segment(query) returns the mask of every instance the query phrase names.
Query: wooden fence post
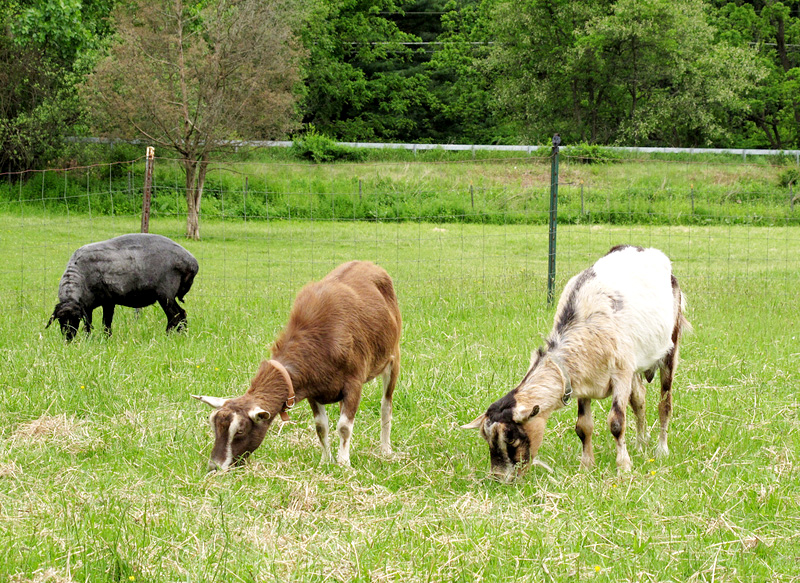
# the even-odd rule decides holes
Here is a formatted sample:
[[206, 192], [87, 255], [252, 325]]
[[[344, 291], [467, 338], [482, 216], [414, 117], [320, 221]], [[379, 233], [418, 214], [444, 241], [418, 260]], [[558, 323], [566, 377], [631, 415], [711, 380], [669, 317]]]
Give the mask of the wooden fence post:
[[141, 224], [141, 233], [149, 233], [149, 224], [151, 205], [151, 196], [152, 180], [154, 160], [154, 147], [147, 147], [146, 160], [146, 168], [144, 186], [142, 211]]

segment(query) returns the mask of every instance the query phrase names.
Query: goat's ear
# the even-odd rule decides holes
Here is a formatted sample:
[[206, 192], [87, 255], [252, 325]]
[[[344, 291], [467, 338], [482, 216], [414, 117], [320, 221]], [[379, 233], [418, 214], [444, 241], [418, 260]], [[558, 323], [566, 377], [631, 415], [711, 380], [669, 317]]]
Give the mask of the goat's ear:
[[226, 403], [228, 399], [216, 397], [205, 396], [195, 395], [190, 396], [206, 404], [215, 409], [219, 409], [221, 407]]
[[529, 370], [533, 367], [544, 354], [544, 350], [540, 347], [532, 352], [529, 366]]
[[262, 407], [254, 406], [248, 413], [251, 420], [255, 423], [259, 423], [270, 418], [271, 414], [267, 411], [261, 408]]
[[536, 416], [539, 413], [540, 409], [539, 405], [533, 405], [535, 406], [517, 404], [512, 411], [512, 419], [517, 423], [523, 423], [531, 418]]
[[484, 413], [479, 416], [469, 423], [461, 426], [462, 429], [476, 429], [480, 428], [483, 424], [487, 415]]

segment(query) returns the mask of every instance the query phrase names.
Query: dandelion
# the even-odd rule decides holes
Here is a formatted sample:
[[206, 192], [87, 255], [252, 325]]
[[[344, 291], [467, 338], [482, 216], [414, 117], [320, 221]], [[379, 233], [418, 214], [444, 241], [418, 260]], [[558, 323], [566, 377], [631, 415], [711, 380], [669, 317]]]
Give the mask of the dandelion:
[[655, 461], [654, 458], [649, 458], [648, 461], [649, 462], [651, 463]]
[[219, 368], [217, 367], [215, 367], [215, 371], [219, 371]]
[[129, 575], [129, 580], [131, 581], [135, 581], [135, 576], [131, 575], [130, 577]]
[[201, 365], [196, 365], [196, 369], [197, 367], [199, 370], [200, 366]]
[[656, 471], [655, 470], [651, 470], [650, 475], [651, 473], [651, 477], [652, 476], [656, 475]]
[[600, 572], [601, 568], [599, 565], [595, 565], [594, 568], [595, 572]]
[[85, 389], [85, 385], [81, 385], [80, 387], [81, 389]]

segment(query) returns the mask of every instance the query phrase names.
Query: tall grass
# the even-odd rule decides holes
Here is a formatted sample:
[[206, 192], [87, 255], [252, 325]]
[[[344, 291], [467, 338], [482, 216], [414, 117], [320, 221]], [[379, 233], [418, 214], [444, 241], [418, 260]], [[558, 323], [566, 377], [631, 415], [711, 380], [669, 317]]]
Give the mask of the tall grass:
[[[550, 161], [546, 156], [487, 152], [459, 152], [427, 151], [417, 154], [394, 151], [372, 152], [363, 163], [312, 164], [293, 160], [280, 147], [264, 152], [230, 155], [213, 165], [208, 174], [202, 210], [205, 218], [264, 220], [276, 218], [297, 218], [458, 222], [486, 224], [545, 224], [549, 207]], [[587, 157], [561, 155], [559, 222], [567, 224], [657, 224], [664, 225], [741, 224], [774, 225], [797, 221], [800, 208], [794, 210], [792, 200], [797, 190], [797, 172], [792, 159], [753, 160], [747, 163], [732, 157], [621, 156], [587, 165]], [[113, 155], [114, 163], [26, 174], [18, 180], [0, 183], [0, 212], [112, 215], [134, 214], [140, 212], [144, 166], [141, 158], [131, 161], [116, 159], [135, 152], [127, 148]], [[186, 215], [182, 167], [174, 160], [160, 157], [156, 162], [152, 209], [154, 216], [166, 217]]]
[[[560, 230], [558, 286], [617, 242], [659, 246], [670, 254], [688, 299], [695, 333], [685, 339], [676, 380], [670, 458], [654, 461], [653, 448], [633, 454], [634, 470], [630, 475], [616, 475], [613, 440], [606, 429], [607, 402], [595, 406], [597, 469], [578, 471], [580, 444], [573, 431], [574, 407], [556, 413], [550, 420], [541, 454], [555, 471], [533, 468], [523, 481], [509, 487], [487, 480], [488, 451], [476, 434], [457, 429], [518, 383], [535, 348], [549, 330], [554, 311], [544, 303], [547, 237], [543, 227], [396, 222], [206, 221], [203, 241], [183, 241], [181, 220], [156, 217], [151, 230], [177, 238], [201, 260], [200, 272], [186, 302], [188, 333], [167, 335], [160, 309], [118, 310], [111, 339], [97, 334], [66, 346], [56, 329], [42, 329], [56, 300], [57, 283], [70, 252], [80, 244], [136, 228], [135, 218], [0, 214], [0, 353], [3, 362], [0, 407], [0, 573], [9, 581], [516, 581], [796, 581], [798, 572], [800, 411], [797, 395], [800, 318], [796, 300], [800, 257], [797, 227], [708, 226], [682, 227], [576, 225]], [[379, 388], [368, 385], [356, 420], [351, 469], [319, 465], [319, 449], [310, 413], [303, 403], [293, 410], [291, 424], [274, 428], [246, 466], [220, 475], [203, 473], [212, 442], [205, 408], [188, 394], [234, 395], [243, 391], [285, 320], [294, 294], [301, 284], [352, 257], [379, 261], [394, 276], [404, 318], [401, 377], [395, 400], [394, 446], [399, 455], [387, 460], [379, 454]], [[657, 389], [648, 396], [648, 419], [655, 438]]]

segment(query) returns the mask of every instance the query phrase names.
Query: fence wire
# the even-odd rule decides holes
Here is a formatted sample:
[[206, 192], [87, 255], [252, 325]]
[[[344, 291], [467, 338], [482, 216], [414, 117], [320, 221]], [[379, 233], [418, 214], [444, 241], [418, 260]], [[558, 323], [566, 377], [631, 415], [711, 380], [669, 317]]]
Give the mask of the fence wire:
[[[191, 295], [250, 299], [276, 295], [289, 302], [300, 286], [349, 259], [368, 259], [388, 269], [401, 295], [421, 302], [503, 302], [507, 289], [522, 290], [544, 301], [546, 291], [549, 166], [546, 159], [525, 157], [498, 160], [427, 163], [380, 163], [353, 165], [231, 164], [215, 167], [209, 174], [202, 206], [200, 242], [183, 238], [186, 209], [182, 176], [175, 160], [157, 159], [153, 189], [151, 230], [171, 237], [190, 249], [200, 261], [201, 271]], [[624, 243], [656, 247], [669, 255], [682, 285], [696, 293], [730, 294], [757, 293], [771, 301], [791, 301], [800, 285], [800, 230], [792, 167], [664, 160], [586, 164], [584, 159], [562, 157], [559, 190], [559, 217], [556, 294], [571, 276], [590, 265], [613, 245]], [[6, 181], [0, 202], [2, 253], [0, 260], [0, 302], [9, 308], [48, 315], [57, 299], [58, 282], [70, 256], [80, 245], [139, 230], [144, 169], [144, 159], [114, 164], [31, 173]]]

